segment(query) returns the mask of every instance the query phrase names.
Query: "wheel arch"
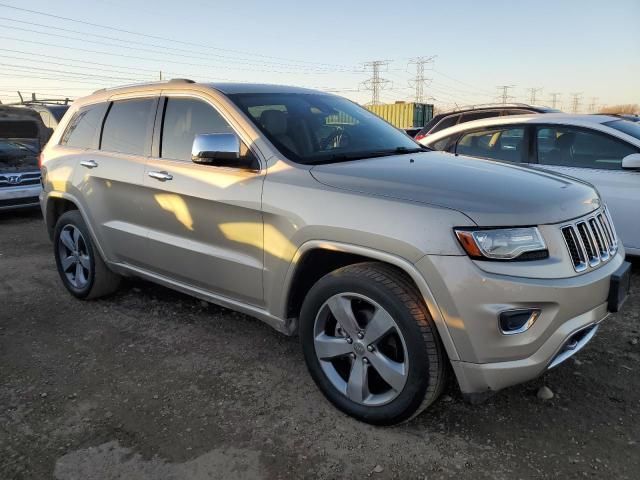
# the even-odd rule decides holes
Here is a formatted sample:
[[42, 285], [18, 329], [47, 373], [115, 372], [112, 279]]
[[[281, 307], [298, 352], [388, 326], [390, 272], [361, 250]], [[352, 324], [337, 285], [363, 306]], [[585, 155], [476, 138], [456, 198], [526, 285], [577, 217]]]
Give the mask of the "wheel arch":
[[324, 275], [338, 268], [357, 263], [370, 261], [383, 263], [394, 267], [406, 275], [411, 282], [419, 291], [433, 319], [448, 356], [450, 360], [459, 360], [458, 354], [445, 322], [444, 317], [426, 281], [412, 263], [403, 258], [381, 251], [361, 246], [336, 242], [322, 241], [308, 241], [299, 248], [293, 258], [285, 279], [282, 299], [281, 318], [290, 319], [292, 334], [297, 328], [297, 320], [304, 298], [311, 287]]

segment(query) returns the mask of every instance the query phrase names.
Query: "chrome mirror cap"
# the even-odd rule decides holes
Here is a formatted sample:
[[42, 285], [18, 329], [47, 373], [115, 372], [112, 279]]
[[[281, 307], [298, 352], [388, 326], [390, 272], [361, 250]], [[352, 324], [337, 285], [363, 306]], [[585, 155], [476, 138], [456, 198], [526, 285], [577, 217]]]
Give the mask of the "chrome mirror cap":
[[195, 137], [192, 148], [192, 161], [196, 163], [212, 163], [219, 160], [238, 160], [240, 157], [240, 140], [234, 133], [221, 133], [219, 134], [200, 134]]

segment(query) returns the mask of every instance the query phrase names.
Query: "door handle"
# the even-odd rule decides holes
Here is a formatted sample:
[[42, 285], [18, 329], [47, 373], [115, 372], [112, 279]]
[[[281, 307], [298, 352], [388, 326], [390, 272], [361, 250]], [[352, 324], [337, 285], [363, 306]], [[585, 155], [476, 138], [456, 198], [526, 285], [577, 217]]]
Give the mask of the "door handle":
[[167, 172], [165, 171], [150, 171], [149, 173], [148, 171], [148, 176], [155, 179], [163, 182], [165, 181], [172, 180], [173, 176]]
[[91, 169], [98, 167], [98, 163], [96, 161], [92, 160], [84, 160], [86, 161], [81, 161], [80, 164], [85, 167]]

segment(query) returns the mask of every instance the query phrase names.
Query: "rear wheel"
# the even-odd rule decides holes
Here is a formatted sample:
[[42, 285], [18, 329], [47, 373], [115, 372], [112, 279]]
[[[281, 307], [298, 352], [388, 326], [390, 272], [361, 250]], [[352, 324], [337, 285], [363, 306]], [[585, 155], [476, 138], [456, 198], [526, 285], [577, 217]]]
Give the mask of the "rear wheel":
[[57, 221], [54, 231], [54, 253], [59, 275], [64, 285], [70, 293], [79, 298], [84, 299], [95, 298], [113, 293], [119, 285], [121, 277], [110, 271], [94, 247], [86, 225], [79, 211], [73, 210], [64, 213]]
[[376, 424], [395, 424], [415, 416], [435, 400], [443, 388], [446, 373], [444, 353], [435, 326], [421, 297], [411, 282], [399, 271], [387, 265], [375, 263], [362, 263], [337, 270], [323, 277], [309, 292], [303, 304], [300, 321], [300, 335], [306, 362], [312, 376], [325, 396], [337, 407], [346, 413], [366, 422]]

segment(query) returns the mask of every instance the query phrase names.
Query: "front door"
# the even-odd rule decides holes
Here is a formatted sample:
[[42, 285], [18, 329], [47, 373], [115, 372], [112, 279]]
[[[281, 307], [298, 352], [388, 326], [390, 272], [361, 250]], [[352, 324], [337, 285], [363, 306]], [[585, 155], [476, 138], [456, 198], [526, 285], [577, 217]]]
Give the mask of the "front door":
[[[148, 160], [144, 177], [147, 198], [146, 203], [149, 246], [153, 267], [156, 273], [177, 281], [232, 299], [258, 306], [263, 304], [262, 278], [264, 261], [263, 248], [263, 225], [261, 209], [261, 198], [264, 175], [258, 170], [197, 164], [191, 161], [191, 149], [195, 135], [236, 132], [214, 106], [205, 99], [181, 96], [162, 98], [160, 108], [164, 108], [162, 127], [159, 131], [157, 154]], [[245, 148], [245, 154], [252, 154]]]

